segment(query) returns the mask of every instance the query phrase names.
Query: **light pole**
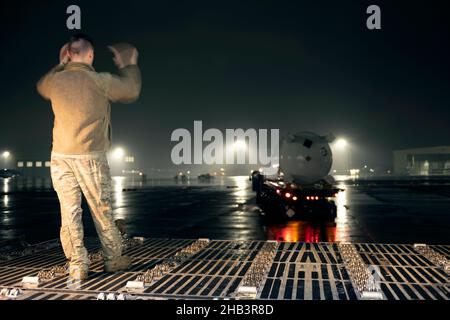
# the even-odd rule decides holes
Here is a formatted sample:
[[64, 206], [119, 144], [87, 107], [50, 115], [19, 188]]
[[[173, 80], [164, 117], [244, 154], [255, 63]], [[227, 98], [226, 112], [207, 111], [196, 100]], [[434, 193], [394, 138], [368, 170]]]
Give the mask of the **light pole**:
[[345, 153], [345, 157], [344, 168], [345, 173], [349, 173], [349, 172], [351, 165], [351, 149], [349, 144], [347, 140], [343, 138], [339, 138], [335, 143], [335, 146], [337, 150], [341, 151], [341, 153]]
[[113, 151], [113, 155], [114, 159], [118, 160], [122, 160], [125, 154], [125, 151], [121, 148], [117, 148]]
[[110, 151], [108, 156], [111, 173], [113, 176], [116, 175], [122, 175], [124, 169], [124, 165], [126, 153], [125, 149], [121, 147], [115, 147]]
[[343, 149], [345, 149], [348, 144], [347, 140], [346, 140], [342, 138], [341, 138], [336, 141], [336, 147], [342, 150]]
[[9, 151], [4, 151], [2, 154], [2, 156], [4, 160], [4, 168], [8, 167], [7, 166], [7, 160], [10, 158], [11, 154]]

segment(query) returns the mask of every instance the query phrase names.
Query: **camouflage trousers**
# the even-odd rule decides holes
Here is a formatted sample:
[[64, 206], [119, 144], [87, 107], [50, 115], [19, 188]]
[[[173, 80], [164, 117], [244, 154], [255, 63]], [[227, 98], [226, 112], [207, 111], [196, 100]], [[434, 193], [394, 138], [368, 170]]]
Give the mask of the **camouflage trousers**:
[[84, 236], [81, 203], [83, 194], [87, 201], [102, 247], [105, 261], [116, 259], [122, 255], [122, 239], [119, 231], [114, 221], [111, 200], [111, 193], [112, 185], [109, 167], [105, 153], [90, 155], [75, 155], [71, 156], [52, 153], [51, 160], [51, 174], [53, 186], [59, 198], [61, 213], [61, 223], [60, 236], [64, 252], [72, 267], [88, 268], [89, 264], [88, 254], [83, 241]]

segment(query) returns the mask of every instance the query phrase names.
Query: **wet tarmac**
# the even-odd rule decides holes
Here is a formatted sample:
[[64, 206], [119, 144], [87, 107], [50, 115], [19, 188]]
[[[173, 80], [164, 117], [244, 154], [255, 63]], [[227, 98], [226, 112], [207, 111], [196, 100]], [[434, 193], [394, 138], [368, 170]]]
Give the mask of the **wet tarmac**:
[[[268, 223], [256, 204], [248, 177], [227, 177], [204, 183], [193, 180], [184, 184], [169, 180], [150, 180], [144, 185], [130, 185], [120, 178], [114, 178], [114, 210], [116, 217], [128, 221], [128, 234], [154, 238], [203, 238], [237, 240], [262, 240], [271, 239], [294, 242], [324, 242], [345, 241], [358, 242], [447, 244], [450, 239], [450, 182], [445, 180], [433, 181], [353, 181], [341, 182], [339, 186], [345, 189], [337, 198], [338, 211], [336, 221], [313, 221], [295, 220], [286, 222]], [[34, 243], [58, 237], [60, 220], [58, 202], [48, 179], [18, 180], [0, 180], [0, 241], [21, 238], [30, 243]], [[87, 206], [83, 203], [85, 231], [86, 236], [96, 236]]]

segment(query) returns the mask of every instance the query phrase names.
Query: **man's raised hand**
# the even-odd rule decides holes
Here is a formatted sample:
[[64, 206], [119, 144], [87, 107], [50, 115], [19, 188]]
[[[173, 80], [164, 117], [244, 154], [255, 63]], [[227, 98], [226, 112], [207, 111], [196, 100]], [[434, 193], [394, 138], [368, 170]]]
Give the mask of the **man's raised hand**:
[[124, 43], [121, 43], [108, 46], [109, 50], [114, 54], [113, 60], [117, 67], [120, 69], [130, 65], [137, 65], [139, 53], [135, 47], [129, 44]]
[[65, 65], [70, 62], [69, 47], [69, 43], [66, 43], [60, 50], [59, 60], [61, 65]]
[[130, 60], [130, 65], [137, 65], [138, 61], [139, 53], [137, 49], [133, 47]]

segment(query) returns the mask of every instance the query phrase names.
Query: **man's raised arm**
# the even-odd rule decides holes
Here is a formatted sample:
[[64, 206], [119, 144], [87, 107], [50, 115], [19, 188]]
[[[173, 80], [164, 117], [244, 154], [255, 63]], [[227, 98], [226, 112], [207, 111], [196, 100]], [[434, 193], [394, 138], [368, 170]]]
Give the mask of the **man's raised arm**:
[[61, 71], [64, 70], [65, 66], [69, 61], [68, 47], [68, 43], [61, 48], [60, 53], [60, 63], [56, 66], [54, 67], [38, 81], [37, 86], [37, 90], [41, 96], [47, 100], [50, 100], [50, 95], [51, 81], [53, 77], [56, 73]]
[[42, 97], [47, 100], [50, 100], [50, 95], [51, 81], [54, 75], [58, 72], [63, 70], [65, 66], [63, 65], [65, 64], [60, 64], [54, 67], [38, 81], [37, 86], [37, 90]]
[[109, 46], [110, 49], [114, 55], [114, 61], [119, 69], [118, 75], [102, 74], [104, 78], [107, 96], [109, 100], [113, 102], [130, 103], [136, 101], [140, 95], [141, 87], [141, 75], [139, 67], [137, 65], [138, 53], [135, 47], [127, 47], [127, 52], [120, 52], [115, 46]]

